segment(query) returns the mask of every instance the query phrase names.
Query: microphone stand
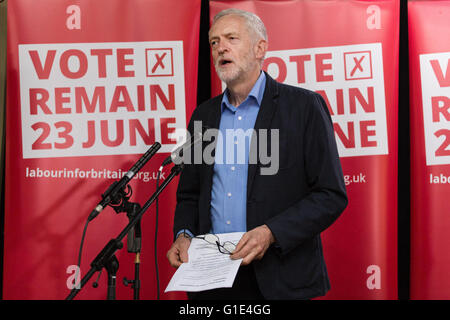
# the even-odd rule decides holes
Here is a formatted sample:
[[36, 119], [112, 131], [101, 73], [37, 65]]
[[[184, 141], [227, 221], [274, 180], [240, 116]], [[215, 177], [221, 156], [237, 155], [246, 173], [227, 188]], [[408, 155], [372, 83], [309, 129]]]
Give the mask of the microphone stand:
[[[116, 238], [110, 240], [91, 263], [91, 267], [84, 277], [81, 280], [79, 288], [74, 287], [66, 298], [66, 300], [72, 300], [84, 287], [96, 272], [100, 271], [104, 268], [108, 270], [109, 266], [114, 259], [118, 260], [114, 255], [116, 251], [123, 247], [122, 239], [128, 234], [132, 228], [136, 226], [145, 212], [172, 180], [176, 176], [183, 170], [183, 163], [172, 167], [170, 174], [147, 201], [137, 215], [134, 216]], [[108, 284], [108, 296], [109, 294], [109, 282]]]
[[[135, 273], [134, 280], [127, 280], [126, 276], [123, 279], [123, 283], [126, 287], [130, 283], [133, 290], [133, 294], [134, 300], [139, 300], [140, 281], [139, 276], [140, 263], [141, 241], [141, 220], [139, 220], [133, 228], [129, 232], [127, 236], [127, 249], [129, 253], [135, 253], [134, 269]], [[129, 203], [131, 206], [131, 208], [127, 209], [127, 215], [130, 220], [139, 213], [141, 209], [140, 205], [136, 203]]]
[[[134, 300], [139, 300], [140, 281], [139, 277], [141, 242], [141, 221], [139, 220], [134, 227], [131, 228], [127, 236], [127, 249], [129, 253], [135, 253], [135, 276], [134, 280], [128, 280], [125, 276], [122, 283], [126, 286], [131, 283], [131, 286], [134, 290]], [[118, 199], [115, 199], [110, 205], [118, 214], [126, 211], [129, 221], [138, 214], [141, 209], [140, 205], [138, 203], [130, 202], [129, 200], [132, 194], [132, 188], [128, 185], [126, 191], [124, 188], [118, 192]], [[113, 269], [115, 264], [106, 268], [108, 271], [108, 292], [115, 290], [115, 277], [118, 267], [118, 261], [113, 261], [117, 265], [116, 270]], [[108, 300], [114, 295], [108, 293]]]
[[113, 255], [105, 267], [107, 271], [108, 277], [107, 299], [108, 300], [115, 300], [116, 298], [116, 275], [119, 267], [119, 263], [118, 260], [115, 255]]

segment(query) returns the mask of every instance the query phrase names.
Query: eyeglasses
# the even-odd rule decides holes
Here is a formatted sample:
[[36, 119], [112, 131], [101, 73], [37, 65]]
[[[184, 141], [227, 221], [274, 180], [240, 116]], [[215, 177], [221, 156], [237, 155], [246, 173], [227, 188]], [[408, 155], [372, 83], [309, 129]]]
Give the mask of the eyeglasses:
[[225, 242], [221, 244], [218, 236], [214, 234], [206, 234], [203, 236], [197, 236], [193, 238], [195, 238], [204, 240], [209, 243], [215, 245], [217, 245], [217, 247], [220, 253], [225, 254], [232, 254], [235, 249], [236, 249], [236, 245], [233, 243], [229, 241], [225, 241]]

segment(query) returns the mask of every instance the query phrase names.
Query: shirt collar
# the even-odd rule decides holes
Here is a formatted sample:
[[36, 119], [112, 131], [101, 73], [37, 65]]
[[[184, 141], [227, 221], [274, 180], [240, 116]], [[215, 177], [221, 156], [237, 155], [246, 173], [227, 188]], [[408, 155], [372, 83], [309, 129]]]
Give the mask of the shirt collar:
[[[245, 101], [246, 101], [251, 97], [256, 100], [258, 108], [259, 107], [260, 107], [262, 101], [265, 88], [266, 77], [264, 72], [262, 70], [260, 74], [252, 89], [247, 97]], [[221, 111], [223, 112], [225, 106], [231, 110], [234, 111], [237, 109], [229, 102], [228, 95], [228, 90], [227, 88], [224, 92], [221, 105]]]

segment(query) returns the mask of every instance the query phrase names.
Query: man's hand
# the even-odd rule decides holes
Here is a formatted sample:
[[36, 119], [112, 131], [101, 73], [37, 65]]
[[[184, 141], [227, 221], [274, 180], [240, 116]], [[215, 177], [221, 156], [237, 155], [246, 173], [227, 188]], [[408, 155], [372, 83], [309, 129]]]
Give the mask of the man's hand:
[[262, 258], [269, 247], [275, 240], [274, 236], [270, 230], [266, 225], [262, 225], [245, 233], [237, 245], [235, 250], [231, 256], [232, 259], [238, 259], [243, 258], [242, 265], [247, 265], [256, 259], [258, 260]]
[[191, 241], [191, 239], [187, 237], [182, 234], [181, 233], [168, 251], [166, 255], [172, 267], [178, 268], [182, 263], [184, 263], [188, 262], [188, 249], [190, 245]]

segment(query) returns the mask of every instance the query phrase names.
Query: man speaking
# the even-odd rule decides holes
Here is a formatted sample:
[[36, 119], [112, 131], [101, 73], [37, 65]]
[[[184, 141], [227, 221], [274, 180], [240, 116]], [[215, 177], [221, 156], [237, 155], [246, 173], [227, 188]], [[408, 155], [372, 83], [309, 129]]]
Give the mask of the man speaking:
[[[231, 259], [243, 259], [232, 288], [223, 288], [188, 294], [191, 299], [308, 299], [323, 295], [329, 290], [330, 285], [323, 256], [320, 234], [336, 220], [347, 206], [347, 197], [330, 115], [321, 96], [311, 91], [278, 83], [262, 70], [263, 60], [268, 47], [268, 41], [265, 27], [260, 18], [252, 13], [235, 9], [226, 9], [215, 16], [209, 34], [209, 39], [215, 68], [219, 77], [227, 86], [224, 93], [205, 102], [196, 108], [189, 123], [188, 129], [192, 135], [195, 122], [201, 122], [202, 126], [217, 129], [221, 137], [215, 144], [215, 163], [186, 164], [180, 176], [174, 223], [175, 240], [167, 254], [170, 264], [176, 268], [188, 260], [187, 252], [192, 236], [207, 234], [220, 240], [220, 233], [245, 232], [236, 247], [231, 249], [221, 245], [217, 249], [230, 254]], [[257, 134], [250, 141], [239, 139], [231, 133], [245, 133], [250, 129], [257, 133], [278, 130], [278, 139], [269, 142], [270, 146], [276, 145], [278, 153], [277, 170], [269, 174], [262, 172], [268, 166], [259, 159], [263, 151], [255, 147]], [[236, 158], [243, 155], [244, 161], [234, 161], [236, 157], [227, 157], [230, 151], [239, 147], [239, 143], [246, 143]]]

